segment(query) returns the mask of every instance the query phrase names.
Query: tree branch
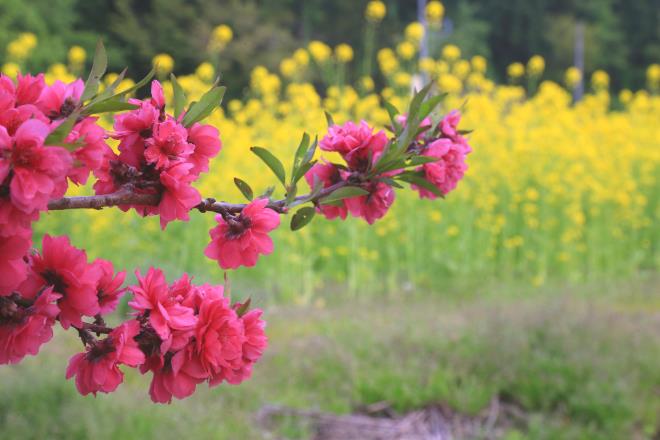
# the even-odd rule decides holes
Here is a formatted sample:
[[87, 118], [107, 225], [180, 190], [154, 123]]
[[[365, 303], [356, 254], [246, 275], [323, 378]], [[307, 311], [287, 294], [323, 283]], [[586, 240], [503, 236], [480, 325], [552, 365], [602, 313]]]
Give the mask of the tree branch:
[[[66, 197], [49, 202], [48, 210], [91, 209], [98, 209], [122, 205], [141, 205], [154, 206], [159, 204], [161, 198], [160, 194], [143, 194], [135, 193], [128, 188], [124, 188], [114, 193], [105, 195], [83, 196]], [[271, 201], [267, 207], [281, 214], [288, 213], [288, 207], [308, 202], [316, 204], [323, 198], [340, 188], [348, 185], [346, 181], [341, 181], [322, 190], [316, 195], [307, 194], [296, 197], [288, 205], [285, 199]], [[207, 198], [193, 208], [203, 212], [209, 211], [219, 213], [223, 215], [240, 213], [248, 204], [219, 202], [212, 198]]]

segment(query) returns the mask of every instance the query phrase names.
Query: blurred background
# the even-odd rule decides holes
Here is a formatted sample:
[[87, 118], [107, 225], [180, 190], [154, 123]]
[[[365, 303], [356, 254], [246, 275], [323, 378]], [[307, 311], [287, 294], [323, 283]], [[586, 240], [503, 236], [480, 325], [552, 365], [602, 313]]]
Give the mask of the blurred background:
[[[660, 436], [660, 159], [660, 5], [654, 0], [523, 1], [465, 0], [430, 1], [282, 0], [258, 1], [184, 0], [0, 0], [0, 69], [6, 74], [46, 72], [46, 82], [69, 81], [87, 74], [98, 38], [106, 44], [110, 60], [108, 85], [125, 66], [129, 71], [121, 87], [128, 88], [153, 67], [170, 97], [169, 73], [175, 73], [191, 101], [196, 99], [219, 77], [228, 90], [224, 103], [207, 121], [220, 129], [224, 148], [197, 185], [203, 196], [241, 202], [232, 178], [239, 177], [261, 192], [274, 183], [266, 168], [250, 156], [252, 145], [267, 147], [286, 163], [291, 159], [303, 132], [324, 136], [327, 110], [337, 122], [364, 119], [381, 130], [389, 123], [383, 99], [405, 110], [413, 88], [433, 80], [435, 93], [447, 93], [442, 110], [461, 109], [472, 147], [467, 176], [445, 200], [419, 200], [414, 192], [400, 192], [388, 216], [370, 227], [356, 218], [341, 223], [318, 218], [299, 233], [288, 231], [288, 218], [275, 234], [275, 253], [260, 260], [256, 268], [229, 273], [234, 298], [251, 297], [269, 322], [270, 347], [250, 382], [203, 391], [167, 407], [152, 406], [147, 395], [148, 379], [131, 372], [118, 393], [83, 399], [63, 376], [68, 357], [80, 349], [75, 336], [60, 331], [38, 356], [0, 370], [0, 427], [5, 438], [304, 438], [373, 438], [349, 432], [353, 419], [331, 417], [361, 413], [372, 423], [436, 419], [458, 438], [552, 439], [654, 439]], [[186, 271], [202, 282], [223, 283], [224, 272], [203, 254], [214, 219], [210, 214], [192, 213], [190, 223], [173, 223], [162, 233], [157, 219], [108, 210], [49, 213], [36, 224], [38, 244], [42, 234], [67, 234], [93, 258], [104, 257], [128, 272], [159, 265], [174, 279]], [[319, 429], [321, 415], [343, 430]], [[90, 194], [91, 187], [78, 187], [70, 194]]]

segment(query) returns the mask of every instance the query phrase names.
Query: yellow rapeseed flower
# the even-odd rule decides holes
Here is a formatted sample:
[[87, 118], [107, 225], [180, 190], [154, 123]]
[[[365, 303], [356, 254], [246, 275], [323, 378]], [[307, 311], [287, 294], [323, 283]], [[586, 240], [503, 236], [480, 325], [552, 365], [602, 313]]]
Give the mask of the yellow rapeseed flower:
[[331, 55], [331, 48], [323, 42], [316, 40], [310, 42], [308, 46], [308, 50], [312, 57], [317, 63], [321, 64], [327, 61]]
[[211, 63], [207, 62], [203, 62], [196, 68], [195, 73], [199, 79], [205, 82], [212, 82], [214, 79], [215, 69]]
[[294, 76], [297, 70], [297, 66], [296, 61], [292, 58], [285, 58], [280, 62], [279, 69], [281, 74], [286, 78], [290, 78]]
[[406, 39], [416, 44], [420, 43], [424, 37], [425, 31], [423, 24], [419, 22], [411, 22], [405, 29], [404, 35]]
[[396, 46], [397, 53], [402, 59], [406, 60], [410, 60], [415, 56], [416, 50], [415, 45], [408, 41], [403, 41]]
[[582, 78], [581, 70], [574, 66], [572, 66], [567, 69], [565, 73], [564, 80], [567, 86], [572, 89], [576, 87]]
[[472, 69], [476, 72], [482, 73], [486, 73], [487, 67], [487, 62], [486, 58], [480, 55], [476, 55], [472, 57], [471, 61]]
[[300, 66], [307, 66], [309, 63], [309, 54], [306, 49], [300, 48], [295, 50], [292, 56], [296, 63]]
[[212, 35], [213, 40], [221, 44], [225, 45], [232, 41], [233, 37], [233, 30], [227, 25], [224, 24], [216, 26], [213, 30]]
[[352, 47], [347, 44], [343, 43], [336, 46], [335, 51], [335, 55], [338, 61], [342, 63], [347, 63], [352, 61], [354, 55]]
[[381, 1], [377, 0], [373, 0], [368, 3], [365, 12], [365, 17], [371, 22], [377, 23], [381, 21], [385, 17], [387, 10], [385, 4]]
[[13, 62], [8, 62], [4, 64], [3, 64], [1, 69], [2, 73], [6, 75], [11, 78], [16, 78], [18, 74], [19, 72], [20, 74], [20, 66], [17, 64]]
[[592, 73], [591, 81], [592, 87], [597, 90], [608, 89], [610, 80], [609, 76], [606, 71], [601, 70], [597, 70]]
[[438, 1], [434, 0], [429, 2], [428, 2], [425, 8], [425, 15], [428, 22], [432, 25], [437, 25], [441, 23], [445, 12], [444, 5]]
[[507, 73], [510, 78], [515, 79], [519, 78], [523, 76], [525, 72], [525, 68], [523, 64], [519, 62], [514, 62], [507, 67]]
[[364, 76], [360, 78], [360, 86], [365, 92], [369, 92], [373, 91], [374, 87], [375, 87], [373, 79], [369, 76]]
[[74, 45], [69, 49], [68, 54], [68, 60], [71, 65], [80, 65], [84, 64], [87, 55], [85, 49], [80, 46]]
[[529, 60], [527, 64], [527, 71], [530, 76], [540, 76], [543, 72], [545, 68], [545, 61], [543, 57], [539, 55], [533, 55]]
[[174, 65], [174, 59], [169, 55], [165, 53], [160, 53], [153, 57], [152, 61], [152, 65], [156, 68], [158, 75], [166, 75], [173, 71]]
[[443, 46], [442, 53], [442, 57], [446, 60], [451, 62], [456, 60], [460, 58], [461, 54], [461, 51], [456, 45], [450, 44]]

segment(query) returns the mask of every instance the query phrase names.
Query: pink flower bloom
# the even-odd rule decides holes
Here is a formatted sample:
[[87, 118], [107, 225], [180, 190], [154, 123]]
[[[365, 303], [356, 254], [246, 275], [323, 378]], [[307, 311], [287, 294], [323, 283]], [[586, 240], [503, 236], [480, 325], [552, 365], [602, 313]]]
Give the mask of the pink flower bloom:
[[228, 298], [211, 298], [203, 301], [200, 306], [197, 326], [195, 331], [196, 351], [199, 355], [203, 367], [209, 376], [214, 376], [213, 382], [221, 382], [227, 371], [239, 369], [243, 366], [242, 348], [245, 341], [245, 337], [243, 325], [236, 313], [230, 306]]
[[154, 164], [156, 168], [161, 170], [166, 168], [173, 164], [186, 158], [192, 154], [195, 146], [187, 141], [188, 134], [185, 128], [172, 119], [169, 119], [165, 121], [154, 125], [152, 136], [145, 141], [146, 147], [144, 153], [147, 163]]
[[458, 134], [457, 128], [461, 118], [460, 112], [453, 110], [441, 120], [439, 124], [442, 134], [454, 140], [454, 139]]
[[8, 237], [0, 236], [0, 296], [9, 295], [27, 278], [27, 271], [28, 267], [24, 259], [31, 245], [31, 233], [10, 236]]
[[79, 79], [71, 83], [66, 84], [58, 80], [53, 85], [44, 87], [36, 104], [47, 117], [53, 121], [66, 118], [73, 112], [80, 101], [84, 88], [84, 82]]
[[46, 124], [50, 124], [50, 120], [34, 105], [30, 104], [26, 104], [17, 107], [8, 109], [4, 111], [0, 112], [0, 126], [4, 126], [9, 136], [14, 136], [19, 127], [25, 122], [29, 120], [34, 119], [44, 122]]
[[274, 211], [266, 207], [268, 203], [268, 198], [261, 198], [253, 201], [244, 208], [241, 214], [226, 220], [220, 215], [215, 217], [219, 225], [210, 231], [211, 241], [205, 251], [205, 256], [218, 261], [221, 268], [226, 269], [234, 269], [240, 266], [252, 267], [256, 264], [259, 254], [269, 255], [273, 250], [273, 242], [268, 233], [278, 227], [280, 222], [279, 215]]
[[190, 331], [195, 327], [197, 320], [191, 308], [183, 306], [171, 295], [165, 278], [161, 270], [152, 267], [143, 278], [138, 270], [136, 274], [139, 285], [129, 288], [134, 294], [134, 299], [128, 303], [136, 311], [142, 313], [149, 311], [149, 323], [163, 341], [171, 341], [172, 330]]
[[27, 307], [20, 306], [7, 297], [0, 297], [0, 364], [16, 364], [27, 355], [36, 355], [42, 345], [50, 340], [53, 335], [52, 328], [59, 310], [53, 303], [60, 297], [53, 292], [52, 286], [43, 291], [31, 306]]
[[[424, 171], [426, 179], [440, 190], [444, 196], [456, 187], [458, 182], [462, 179], [467, 168], [465, 161], [465, 149], [461, 144], [457, 144], [446, 138], [442, 138], [434, 141], [422, 153], [424, 156], [437, 157], [439, 161], [424, 164], [419, 169]], [[437, 196], [432, 192], [426, 189], [412, 185], [411, 187], [420, 192], [420, 197], [424, 198], [435, 199]]]
[[134, 167], [139, 168], [144, 162], [145, 139], [151, 137], [152, 133], [153, 125], [157, 123], [159, 119], [159, 111], [149, 103], [136, 100], [128, 101], [141, 107], [132, 111], [120, 114], [115, 116], [114, 128], [115, 132], [113, 137], [120, 140], [119, 148], [121, 161]]
[[111, 150], [105, 141], [105, 130], [97, 124], [98, 117], [89, 117], [76, 124], [65, 140], [68, 143], [73, 144], [80, 140], [83, 144], [72, 153], [75, 160], [73, 168], [69, 171], [68, 176], [75, 184], [85, 184], [88, 178], [90, 171], [94, 171], [102, 168], [106, 159], [111, 152]]
[[361, 171], [365, 171], [369, 164], [369, 159], [376, 160], [380, 155], [388, 142], [387, 136], [382, 130], [374, 134], [373, 129], [363, 120], [358, 126], [354, 122], [350, 121], [342, 125], [334, 125], [330, 127], [327, 134], [319, 143], [320, 148], [325, 151], [332, 151], [341, 154], [351, 169]]
[[96, 293], [98, 300], [100, 309], [99, 313], [103, 315], [113, 312], [116, 308], [121, 297], [126, 292], [121, 287], [125, 279], [126, 272], [119, 272], [115, 274], [112, 263], [106, 260], [98, 259], [91, 264], [97, 267], [101, 274], [96, 287]]
[[210, 159], [214, 158], [220, 151], [222, 147], [219, 133], [217, 129], [210, 125], [205, 125], [196, 123], [188, 129], [188, 141], [194, 145], [194, 151], [187, 160], [194, 165], [190, 172], [191, 174], [196, 175], [208, 171]]
[[[31, 235], [31, 223], [37, 220], [39, 216], [39, 211], [34, 211], [29, 214], [27, 214], [15, 207], [8, 198], [4, 198], [0, 195], [0, 236], [8, 237], [19, 234], [20, 235], [26, 234]], [[3, 191], [2, 184], [0, 184], [0, 192]], [[8, 192], [6, 187], [4, 190]]]
[[59, 321], [66, 330], [71, 324], [78, 327], [82, 326], [82, 316], [95, 316], [100, 310], [96, 288], [101, 274], [99, 268], [87, 263], [87, 257], [85, 252], [72, 246], [67, 236], [57, 237], [51, 237], [47, 234], [43, 239], [41, 255], [37, 254], [30, 256], [30, 272], [27, 279], [20, 288], [26, 297], [33, 299], [44, 286], [52, 286], [54, 292], [62, 296], [57, 303], [60, 310]]
[[88, 347], [86, 352], [74, 355], [70, 360], [66, 373], [66, 379], [76, 376], [76, 386], [81, 395], [100, 392], [108, 393], [114, 391], [123, 381], [123, 374], [119, 367], [120, 363], [134, 367], [144, 363], [145, 357], [134, 339], [140, 329], [140, 325], [135, 319], [124, 323], [115, 329], [104, 339], [99, 341]]
[[194, 348], [190, 345], [174, 354], [169, 354], [165, 358], [162, 368], [153, 370], [153, 378], [150, 387], [149, 393], [153, 402], [158, 403], [171, 403], [173, 396], [180, 400], [193, 394], [197, 385], [207, 379], [208, 376], [201, 363], [198, 356], [194, 355]]
[[0, 75], [0, 113], [14, 107], [16, 103], [16, 92], [14, 84], [12, 80], [8, 77], [4, 75]]
[[160, 180], [164, 188], [158, 208], [161, 226], [163, 230], [169, 222], [176, 219], [187, 221], [189, 220], [189, 211], [201, 202], [201, 197], [199, 193], [190, 183], [194, 180], [194, 176], [188, 174], [192, 164], [186, 163], [177, 163], [161, 173]]
[[163, 89], [161, 84], [158, 80], [153, 80], [151, 84], [151, 98], [150, 103], [156, 108], [162, 112], [165, 107], [165, 99]]
[[27, 104], [36, 104], [43, 90], [46, 86], [43, 73], [38, 74], [36, 77], [29, 74], [23, 75], [19, 73], [17, 76], [16, 97], [16, 105], [19, 106]]
[[10, 185], [10, 194], [12, 203], [19, 209], [28, 214], [35, 210], [46, 210], [49, 199], [63, 196], [66, 190], [66, 174], [71, 165], [71, 157], [65, 149], [58, 147], [44, 147], [43, 143], [49, 132], [49, 127], [41, 121], [32, 119], [25, 122], [18, 129], [12, 142], [4, 128], [0, 126], [0, 155], [9, 158], [8, 163], [5, 159], [0, 167], [0, 178], [7, 174], [9, 165], [14, 173]]
[[[314, 186], [315, 178], [323, 183], [323, 188], [327, 188], [341, 181], [342, 179], [338, 169], [330, 163], [316, 163], [305, 175], [305, 179], [312, 190]], [[339, 217], [344, 220], [347, 215], [347, 209], [343, 202], [340, 206], [326, 205], [321, 205], [316, 208], [317, 212], [322, 213], [326, 218], [331, 219]]]
[[261, 357], [267, 346], [268, 340], [264, 331], [266, 323], [261, 318], [263, 311], [259, 309], [255, 309], [248, 312], [240, 318], [242, 322], [244, 330], [245, 340], [242, 346], [242, 359], [243, 363], [239, 369], [229, 370], [225, 372], [225, 379], [228, 383], [237, 384], [251, 377], [252, 367]]
[[364, 218], [369, 224], [373, 224], [377, 220], [384, 216], [394, 201], [395, 195], [392, 187], [383, 182], [374, 182], [369, 189], [370, 194], [344, 199], [345, 204], [352, 216]]

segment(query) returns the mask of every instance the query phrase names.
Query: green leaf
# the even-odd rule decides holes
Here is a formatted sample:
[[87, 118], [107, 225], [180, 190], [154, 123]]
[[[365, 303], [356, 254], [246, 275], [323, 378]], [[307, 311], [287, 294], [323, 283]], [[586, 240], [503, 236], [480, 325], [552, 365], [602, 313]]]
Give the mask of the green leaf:
[[68, 118], [62, 123], [52, 132], [48, 135], [44, 142], [45, 145], [63, 145], [64, 140], [68, 136], [80, 115], [80, 109], [70, 114]]
[[127, 71], [126, 67], [109, 86], [105, 88], [102, 92], [97, 95], [87, 103], [86, 107], [89, 107], [94, 104], [108, 99], [112, 98], [114, 94], [116, 89], [123, 80]]
[[133, 86], [127, 89], [117, 93], [114, 97], [122, 97], [127, 95], [145, 86], [154, 76], [156, 72], [155, 68], [152, 68], [147, 74], [146, 76], [139, 81]]
[[335, 125], [332, 115], [329, 112], [325, 111], [325, 115], [328, 127]]
[[418, 117], [421, 120], [428, 116], [440, 103], [444, 99], [447, 94], [446, 93], [442, 94], [436, 95], [429, 98], [421, 104]]
[[299, 164], [303, 162], [304, 157], [309, 147], [310, 140], [310, 136], [306, 133], [304, 133], [295, 154], [295, 163]]
[[422, 165], [427, 163], [431, 163], [439, 161], [440, 159], [436, 157], [424, 156], [414, 156], [409, 159], [408, 166], [417, 166]]
[[293, 216], [291, 220], [290, 226], [292, 231], [298, 230], [310, 223], [314, 216], [316, 211], [314, 207], [307, 206], [299, 209]]
[[291, 204], [295, 198], [297, 193], [297, 187], [296, 185], [292, 185], [288, 187], [287, 186], [287, 190], [285, 199], [285, 203], [287, 206]]
[[316, 149], [318, 145], [318, 136], [315, 136], [315, 140], [314, 141], [308, 149], [303, 159], [303, 163], [305, 163], [310, 162], [313, 158], [316, 151]]
[[85, 115], [90, 115], [103, 113], [110, 112], [119, 112], [128, 110], [132, 110], [138, 108], [138, 105], [131, 104], [122, 100], [111, 99], [107, 99], [87, 106], [83, 109], [82, 114]]
[[270, 198], [274, 192], [275, 188], [274, 186], [269, 186], [271, 187], [267, 187], [266, 190], [257, 198]]
[[240, 179], [235, 177], [234, 179], [234, 183], [244, 196], [244, 197], [250, 201], [254, 200], [253, 199], [253, 192], [250, 186], [244, 181]]
[[182, 112], [187, 102], [187, 98], [183, 89], [177, 80], [174, 74], [170, 74], [171, 83], [173, 87], [173, 97], [174, 117], [177, 119]]
[[100, 39], [97, 43], [95, 54], [91, 70], [85, 85], [81, 98], [81, 103], [95, 96], [98, 90], [101, 78], [105, 74], [107, 67], [107, 55], [103, 44]]
[[286, 175], [284, 167], [279, 159], [276, 158], [271, 152], [266, 149], [256, 146], [251, 148], [251, 151], [261, 159], [273, 172], [283, 185], [285, 185], [285, 177]]
[[396, 179], [402, 181], [413, 184], [417, 186], [421, 187], [431, 192], [437, 196], [444, 198], [444, 194], [434, 185], [430, 182], [424, 178], [423, 174], [416, 172], [407, 172], [396, 176]]
[[305, 163], [299, 167], [296, 171], [296, 173], [293, 178], [293, 183], [296, 184], [316, 163], [316, 161], [311, 161], [313, 162], [309, 162]]
[[182, 121], [185, 127], [189, 127], [195, 123], [209, 116], [221, 103], [227, 87], [221, 86], [223, 87], [214, 87], [203, 95], [198, 102], [191, 104]]
[[395, 130], [395, 134], [400, 134], [402, 127], [398, 122], [396, 118], [400, 113], [398, 109], [392, 104], [388, 101], [384, 99], [383, 104], [389, 115], [392, 125]]
[[249, 296], [248, 299], [242, 304], [240, 306], [236, 311], [236, 313], [239, 318], [245, 315], [249, 309], [251, 303], [251, 299]]
[[339, 188], [327, 196], [320, 200], [320, 204], [329, 204], [348, 198], [365, 195], [369, 194], [369, 192], [359, 187], [351, 186], [348, 186]]

